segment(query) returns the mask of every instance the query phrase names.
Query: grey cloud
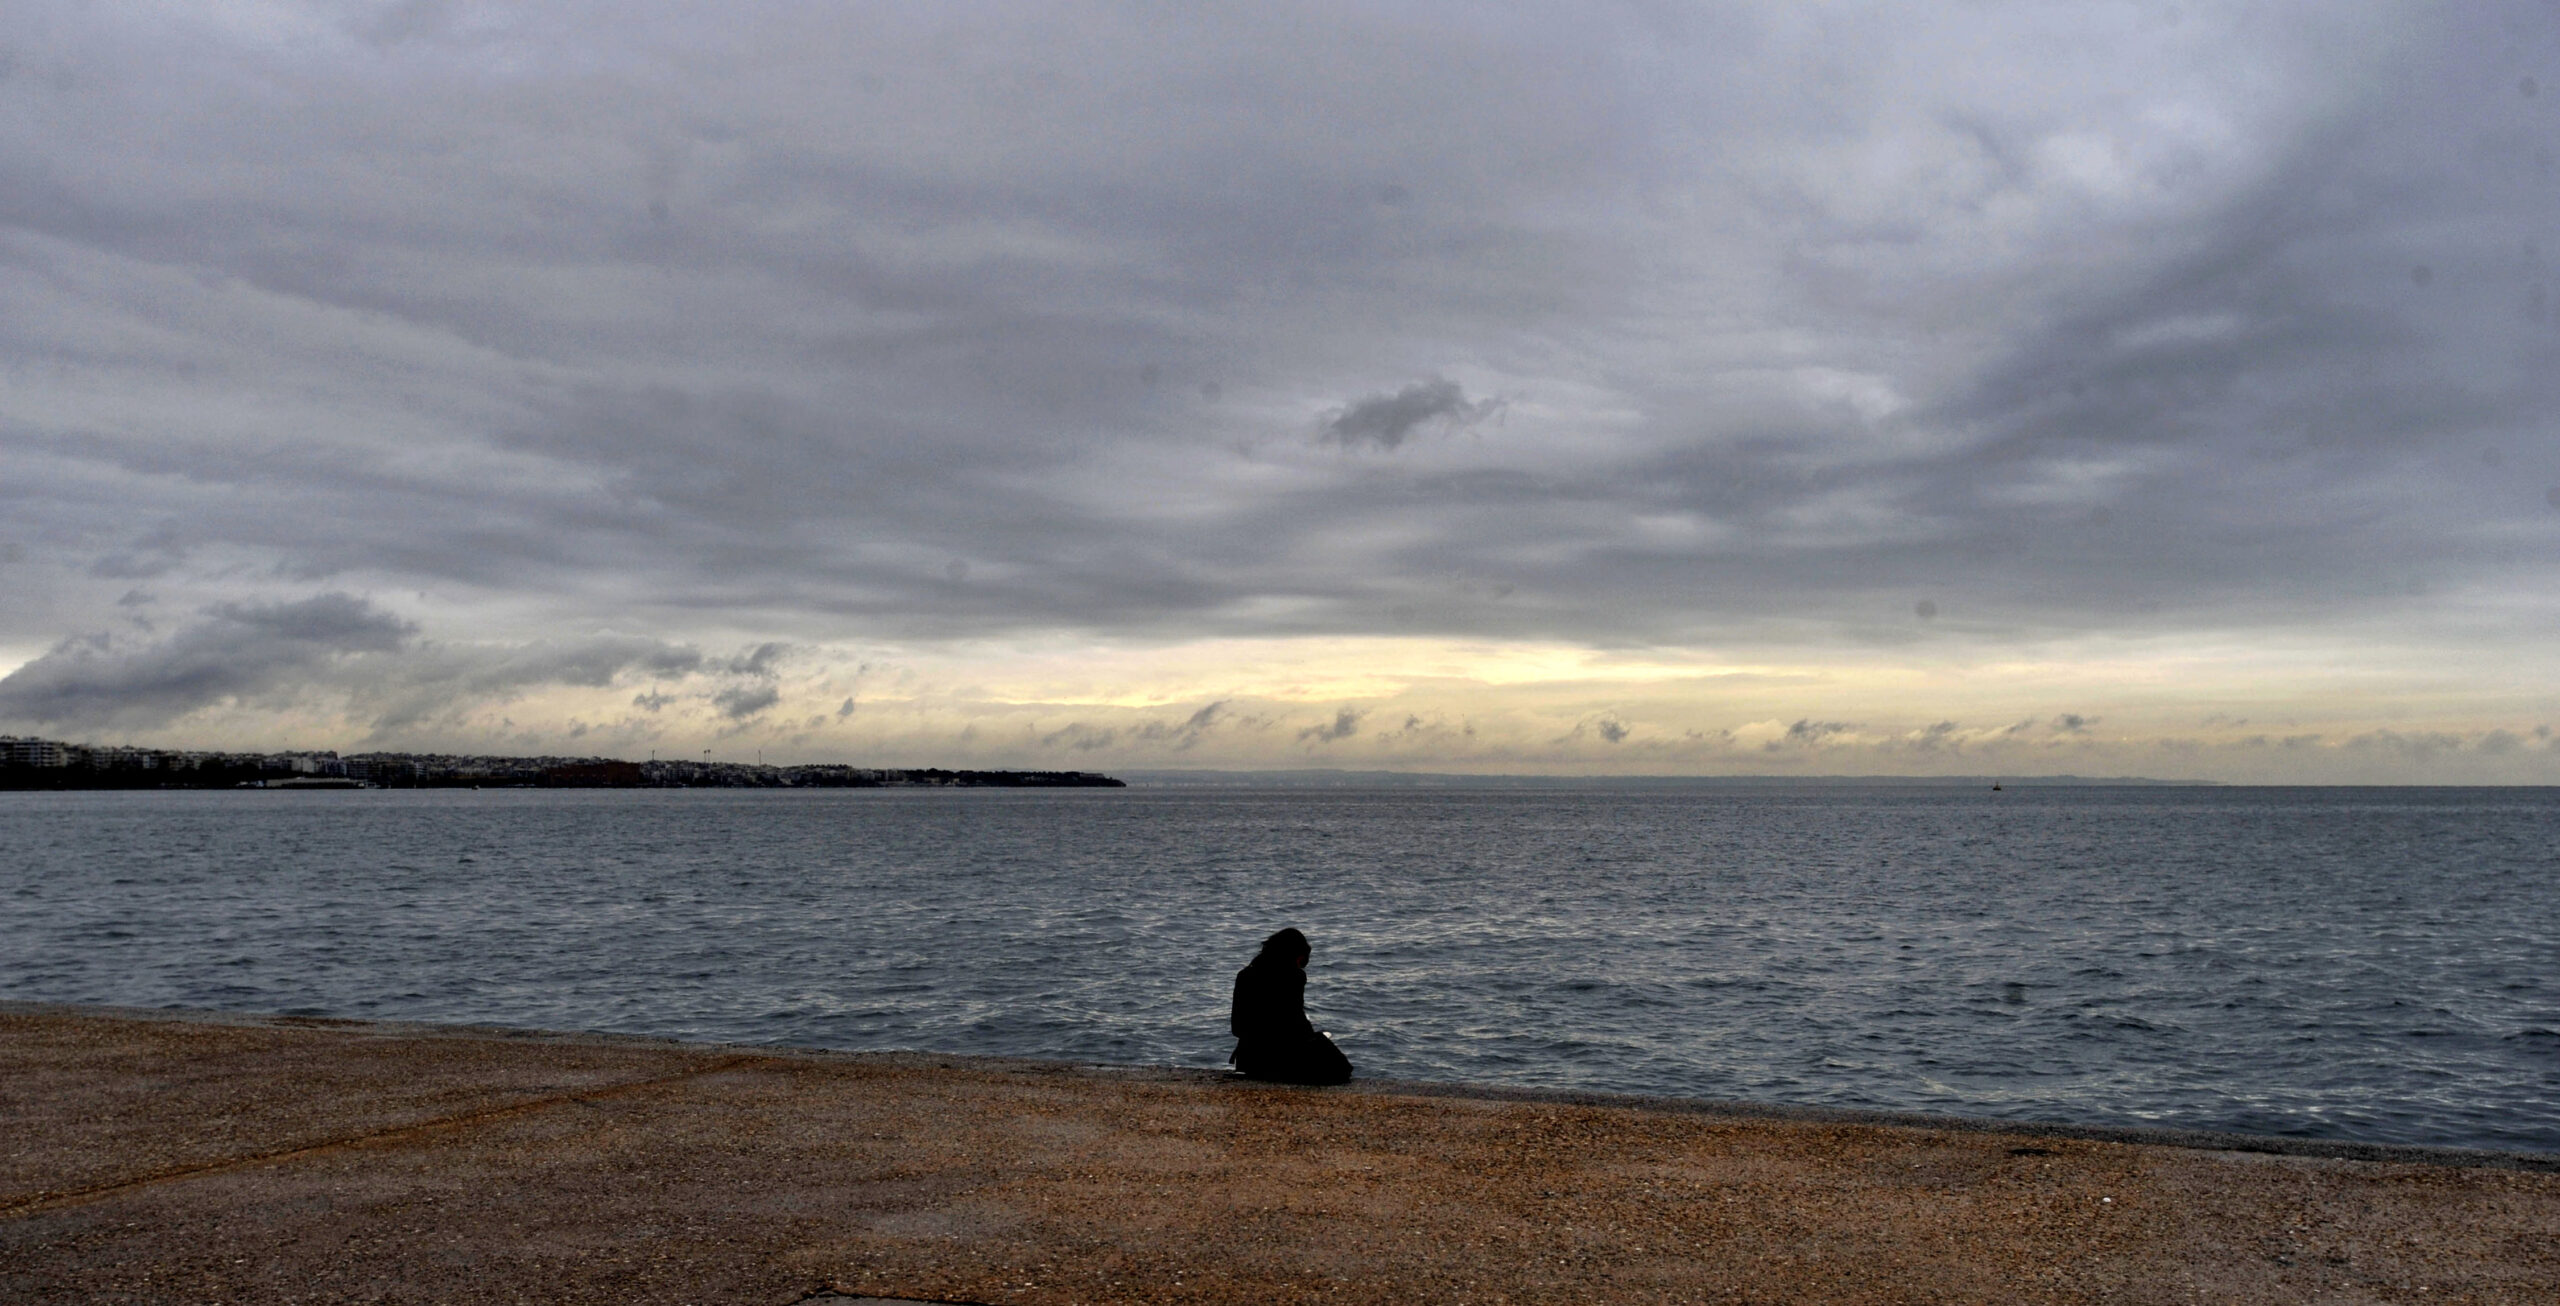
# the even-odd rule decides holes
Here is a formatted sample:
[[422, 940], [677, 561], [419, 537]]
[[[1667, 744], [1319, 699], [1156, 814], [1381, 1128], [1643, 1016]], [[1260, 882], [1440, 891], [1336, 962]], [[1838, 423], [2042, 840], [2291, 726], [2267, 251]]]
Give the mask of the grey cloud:
[[694, 673], [704, 665], [698, 649], [641, 636], [601, 635], [511, 644], [423, 644], [406, 664], [408, 676], [421, 685], [445, 684], [476, 692], [495, 692], [549, 684], [606, 687], [629, 675], [678, 677]]
[[1297, 732], [1297, 739], [1303, 743], [1328, 744], [1355, 736], [1358, 732], [1363, 716], [1362, 712], [1347, 707], [1338, 710], [1331, 722], [1303, 728]]
[[1460, 385], [1445, 378], [1411, 384], [1393, 393], [1373, 395], [1326, 415], [1321, 428], [1321, 440], [1347, 448], [1365, 445], [1387, 450], [1399, 448], [1415, 431], [1429, 424], [1452, 430], [1472, 425], [1500, 413], [1505, 405], [1498, 400], [1469, 401]]
[[2096, 719], [2075, 713], [2064, 713], [2054, 717], [2051, 722], [2052, 728], [2058, 733], [2074, 734], [2086, 731], [2089, 726], [2095, 724]]
[[2462, 749], [2468, 741], [2460, 734], [2444, 731], [2422, 731], [2406, 732], [2384, 729], [2359, 734], [2344, 741], [2343, 746], [2352, 751], [2393, 753], [2419, 759]]
[[1232, 715], [1227, 700], [1218, 700], [1206, 704], [1178, 723], [1150, 721], [1134, 728], [1130, 732], [1133, 739], [1151, 743], [1171, 743], [1177, 752], [1191, 749], [1210, 731]]
[[103, 579], [152, 579], [166, 575], [178, 565], [181, 559], [175, 554], [146, 555], [141, 557], [120, 553], [99, 558], [89, 568], [90, 574]]
[[349, 19], [350, 30], [367, 42], [382, 47], [394, 46], [406, 41], [442, 37], [452, 29], [453, 0], [397, 0], [369, 14], [358, 14]]
[[[605, 635], [515, 643], [462, 643], [420, 640], [416, 624], [354, 595], [328, 593], [294, 601], [217, 603], [159, 639], [139, 641], [105, 634], [70, 640], [0, 680], [0, 717], [74, 731], [158, 729], [200, 710], [227, 705], [277, 706], [313, 700], [339, 703], [368, 723], [376, 741], [547, 686], [605, 688], [631, 677], [682, 678], [703, 670], [703, 658], [694, 648], [642, 636]], [[673, 699], [653, 689], [634, 698], [635, 705], [654, 712]]]
[[778, 642], [766, 642], [724, 662], [722, 669], [733, 674], [756, 676], [768, 676], [776, 673], [780, 659], [789, 651], [785, 644]]
[[[372, 741], [396, 741], [403, 731], [454, 719], [480, 706], [506, 701], [549, 685], [607, 688], [635, 677], [666, 679], [695, 675], [705, 664], [697, 649], [640, 636], [604, 635], [513, 643], [422, 642], [393, 658], [377, 660], [368, 677], [350, 686], [353, 707], [369, 719]], [[632, 704], [654, 714], [674, 699], [654, 688], [635, 696]]]
[[742, 721], [755, 716], [776, 704], [780, 698], [779, 687], [769, 684], [732, 687], [715, 693], [710, 701], [721, 715], [735, 721]]
[[[2560, 408], [2546, 117], [2502, 24], [2548, 25], [2533, 6], [2490, 3], [2422, 14], [2336, 5], [2256, 24], [2197, 6], [2182, 37], [2121, 30], [2090, 9], [2053, 65], [2047, 29], [1992, 10], [1835, 29], [1748, 4], [1671, 17], [1538, 4], [1453, 23], [1424, 10], [1045, 8], [989, 29], [933, 9], [621, 10], [569, 2], [537, 24], [482, 28], [416, 2], [369, 8], [287, 47], [232, 28], [217, 8], [162, 26], [56, 7], [55, 75], [0, 81], [0, 117], [48, 125], [0, 144], [1, 359], [15, 369], [0, 455], [13, 558], [65, 579], [0, 611], [0, 637], [30, 649], [100, 626], [124, 575], [197, 607], [240, 572], [493, 596], [438, 636], [531, 644], [523, 613], [692, 647], [707, 629], [769, 628], [784, 642], [1070, 630], [1150, 636], [1407, 632], [1564, 639], [1902, 642], [1993, 634], [2335, 622], [2497, 584], [2552, 540], [2547, 414]], [[755, 652], [675, 674], [766, 676]], [[1502, 602], [1451, 590], [1447, 576], [1498, 578]], [[1926, 185], [1876, 180], [1878, 158], [1905, 160]], [[634, 673], [606, 656], [572, 683]], [[449, 653], [455, 686], [490, 667]]]
[[710, 703], [721, 716], [733, 722], [742, 722], [755, 717], [780, 701], [779, 664], [791, 649], [781, 641], [766, 641], [735, 656], [708, 664], [706, 670], [733, 678], [739, 681], [710, 694]]
[[[1658, 462], [1655, 499], [1699, 505], [1721, 521], [1759, 535], [1809, 503], [1856, 498], [1882, 537], [1791, 550], [1739, 547], [1758, 592], [1842, 597], [1846, 579], [1947, 589], [1931, 602], [1998, 620], [2123, 627], [2167, 622], [2270, 621], [2405, 602], [2409, 577], [2459, 575], [2483, 561], [2476, 529], [2492, 520], [2512, 529], [2526, 506], [2468, 461], [2468, 442], [2503, 439], [2560, 400], [2548, 366], [2560, 341], [2495, 307], [2532, 260], [2524, 187], [2491, 154], [2517, 148], [2497, 109], [2454, 92], [2473, 53], [2460, 32], [2437, 32], [2428, 67], [2403, 86], [2435, 85], [2443, 94], [2352, 96], [2290, 139], [2268, 141], [2268, 165], [2254, 182], [2164, 221], [2169, 257], [2094, 280], [2058, 272], [2042, 329], [2020, 328], [1959, 386], [1882, 421], [1914, 442], [1881, 458], [1860, 424], [1801, 415]], [[2414, 300], [2398, 251], [2417, 241], [2451, 242], [2477, 272], [2457, 278], [2441, 258], [2426, 301]], [[2476, 129], [2505, 143], [2457, 161], [2435, 143]], [[1864, 254], [1807, 247], [1807, 275], [1850, 275], [1831, 261]], [[2375, 573], [2397, 573], [2392, 591], [2376, 591]]]
[[1615, 718], [1602, 717], [1593, 724], [1596, 732], [1606, 743], [1617, 744], [1626, 739], [1630, 733], [1630, 728]]
[[118, 552], [98, 557], [89, 565], [88, 574], [103, 579], [152, 579], [166, 575], [186, 561], [188, 552], [173, 529], [164, 526], [142, 539], [135, 550]]
[[1855, 728], [1851, 723], [1807, 719], [1797, 720], [1788, 727], [1785, 737], [1789, 742], [1811, 744]]
[[540, 684], [560, 684], [604, 688], [629, 673], [667, 678], [691, 674], [702, 666], [701, 654], [695, 649], [643, 637], [601, 636], [575, 640], [549, 641], [501, 651], [474, 650], [465, 660], [473, 666], [466, 681], [476, 689], [497, 689]]
[[[1935, 471], [1916, 490], [1928, 507], [1960, 524], [1949, 545], [1977, 550], [1974, 570], [2013, 585], [2030, 576], [2092, 608], [2130, 609], [2144, 592], [2194, 606], [2264, 605], [2261, 610], [2393, 601], [2371, 591], [2376, 571], [2414, 578], [2463, 572], [2480, 559], [2474, 524], [2519, 515], [2493, 473], [2475, 463], [2419, 475], [2420, 450], [2502, 439], [2560, 400], [2550, 369], [2523, 360], [2560, 358], [2555, 337], [2502, 321], [2486, 301], [2512, 284], [2501, 271], [2529, 241], [2518, 191], [2483, 155], [2455, 162], [2433, 144], [2471, 112], [2450, 95], [2366, 106], [2297, 143], [2256, 189], [2197, 219], [2186, 253], [2146, 279], [2087, 299], [1934, 418], [1997, 435]], [[2425, 300], [2415, 300], [2395, 251], [2431, 240], [2446, 254]], [[2370, 197], [2350, 213], [2325, 200], [2344, 191]], [[1948, 550], [1919, 550], [1909, 561], [1942, 567]], [[2467, 235], [2436, 235], [2458, 213]]]
[[336, 592], [285, 604], [222, 604], [161, 640], [138, 645], [103, 636], [65, 642], [0, 680], [0, 717], [74, 730], [158, 727], [206, 707], [293, 694], [312, 674], [349, 658], [394, 652], [409, 642], [416, 627], [358, 597]]
[[1107, 748], [1118, 742], [1121, 733], [1115, 728], [1091, 726], [1081, 722], [1076, 722], [1042, 736], [1040, 742], [1043, 747], [1054, 748], [1063, 747], [1078, 751], [1091, 751]]

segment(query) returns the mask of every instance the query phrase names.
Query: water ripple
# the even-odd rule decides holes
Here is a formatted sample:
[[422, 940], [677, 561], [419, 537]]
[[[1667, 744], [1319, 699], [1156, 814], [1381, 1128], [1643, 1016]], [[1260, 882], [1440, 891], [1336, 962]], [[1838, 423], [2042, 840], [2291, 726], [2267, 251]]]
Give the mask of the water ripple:
[[2019, 790], [2003, 793], [1833, 791], [1027, 793], [489, 792], [0, 795], [0, 997], [593, 1029], [731, 1041], [1212, 1065], [1223, 1059], [1227, 980], [1267, 929], [1296, 923], [1317, 939], [1310, 1003], [1367, 1074], [2560, 1151], [2560, 863], [2560, 793], [2506, 790]]

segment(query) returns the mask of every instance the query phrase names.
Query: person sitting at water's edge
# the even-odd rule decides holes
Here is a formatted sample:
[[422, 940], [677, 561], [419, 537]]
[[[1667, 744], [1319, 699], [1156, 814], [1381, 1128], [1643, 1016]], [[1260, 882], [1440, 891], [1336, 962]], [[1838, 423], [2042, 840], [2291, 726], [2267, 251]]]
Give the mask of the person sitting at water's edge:
[[1304, 1011], [1305, 968], [1312, 953], [1308, 939], [1296, 928], [1284, 928], [1265, 939], [1256, 958], [1235, 977], [1230, 1032], [1239, 1040], [1230, 1061], [1248, 1077], [1287, 1083], [1322, 1085], [1341, 1084], [1351, 1079], [1352, 1067], [1346, 1056], [1324, 1035], [1313, 1028]]

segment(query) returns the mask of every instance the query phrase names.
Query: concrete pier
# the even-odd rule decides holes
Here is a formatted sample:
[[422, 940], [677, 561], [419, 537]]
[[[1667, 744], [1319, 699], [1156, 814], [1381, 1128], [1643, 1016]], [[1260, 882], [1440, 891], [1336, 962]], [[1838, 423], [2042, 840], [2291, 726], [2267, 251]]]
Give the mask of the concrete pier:
[[923, 1056], [778, 1052], [571, 1035], [23, 1006], [0, 1007], [0, 1302], [789, 1302], [849, 1295], [950, 1302], [2560, 1302], [2560, 1158], [2370, 1149], [2231, 1150], [2231, 1140], [2117, 1135], [1370, 1084], [1314, 1090], [1245, 1085], [1213, 1074]]

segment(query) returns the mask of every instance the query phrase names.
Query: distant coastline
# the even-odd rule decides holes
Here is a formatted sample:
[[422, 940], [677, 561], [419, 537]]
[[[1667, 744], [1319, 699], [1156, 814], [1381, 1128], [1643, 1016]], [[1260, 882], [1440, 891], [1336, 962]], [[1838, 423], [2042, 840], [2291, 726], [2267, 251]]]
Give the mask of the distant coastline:
[[1484, 774], [1306, 768], [1257, 770], [1143, 769], [1112, 775], [1079, 771], [863, 767], [839, 764], [779, 765], [702, 760], [629, 760], [597, 756], [531, 756], [389, 752], [341, 754], [331, 750], [233, 751], [173, 750], [0, 735], [0, 790], [59, 790], [270, 788], [881, 788], [908, 787], [1048, 788], [1236, 788], [1522, 790], [1527, 789], [1905, 788], [2222, 787], [2221, 781], [2060, 775], [1576, 775]]
[[707, 761], [632, 761], [600, 757], [469, 755], [380, 752], [341, 755], [333, 751], [216, 752], [73, 744], [53, 740], [0, 736], [0, 790], [435, 788], [870, 788], [939, 787], [1000, 788], [1125, 788], [1123, 780], [1089, 772], [856, 767], [847, 765], [770, 765]]
[[2222, 787], [2224, 782], [2209, 780], [2168, 780], [2138, 777], [2086, 777], [2075, 775], [1623, 775], [1510, 775], [1314, 769], [1234, 771], [1141, 769], [1121, 772], [1133, 784], [1148, 787], [1371, 788], [1493, 789], [1612, 788], [1690, 789], [1695, 788], [1858, 787], [1933, 788], [2054, 787]]

